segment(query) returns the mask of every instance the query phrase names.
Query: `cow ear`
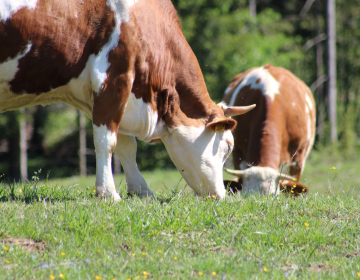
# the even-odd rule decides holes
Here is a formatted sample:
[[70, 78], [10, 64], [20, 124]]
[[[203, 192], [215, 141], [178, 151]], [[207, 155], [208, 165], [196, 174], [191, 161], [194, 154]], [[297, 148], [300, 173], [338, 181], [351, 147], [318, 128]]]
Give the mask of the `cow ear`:
[[216, 132], [222, 132], [229, 129], [232, 130], [236, 127], [237, 122], [233, 119], [229, 118], [219, 118], [212, 121], [206, 125], [206, 128], [212, 130]]

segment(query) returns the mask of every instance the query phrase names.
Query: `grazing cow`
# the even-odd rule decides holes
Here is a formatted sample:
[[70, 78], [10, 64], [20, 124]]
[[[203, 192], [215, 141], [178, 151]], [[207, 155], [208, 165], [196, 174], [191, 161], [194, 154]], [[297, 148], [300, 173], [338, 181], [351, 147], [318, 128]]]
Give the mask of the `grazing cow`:
[[[302, 185], [298, 184], [308, 155], [313, 145], [315, 133], [315, 104], [311, 91], [305, 84], [286, 69], [269, 65], [253, 68], [235, 76], [231, 81], [226, 91], [222, 103], [225, 110], [227, 106], [239, 105], [256, 104], [256, 108], [244, 116], [239, 116], [234, 118], [238, 123], [237, 129], [233, 130], [235, 147], [233, 153], [234, 168], [241, 170], [227, 170], [232, 174], [242, 178], [225, 182], [234, 190], [242, 188], [243, 192], [257, 192], [263, 194], [278, 193], [279, 180], [288, 180], [279, 185], [282, 191], [295, 193], [307, 192], [308, 188]], [[279, 173], [288, 165], [290, 175], [295, 176], [295, 178]]]
[[236, 121], [228, 116], [244, 113], [252, 108], [221, 108], [210, 99], [199, 65], [194, 54], [184, 38], [175, 9], [169, 0], [94, 0], [90, 1], [76, 0], [0, 0], [0, 112], [18, 109], [25, 106], [44, 105], [56, 102], [65, 102], [83, 111], [93, 121], [94, 139], [96, 155], [96, 194], [101, 197], [109, 197], [116, 201], [121, 199], [115, 188], [111, 167], [112, 152], [117, 153], [123, 165], [129, 193], [138, 193], [141, 197], [153, 195], [136, 165], [136, 137], [147, 142], [158, 137], [162, 140], [173, 161], [190, 187], [199, 195], [215, 195], [221, 198], [225, 196], [222, 173], [223, 163], [233, 149], [233, 137], [230, 130], [236, 126]]

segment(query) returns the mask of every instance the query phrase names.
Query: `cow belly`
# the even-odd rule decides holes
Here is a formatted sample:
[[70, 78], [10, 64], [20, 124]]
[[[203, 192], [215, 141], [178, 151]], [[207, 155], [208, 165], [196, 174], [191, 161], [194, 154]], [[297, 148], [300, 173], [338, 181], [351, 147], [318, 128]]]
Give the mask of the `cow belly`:
[[[9, 82], [14, 79], [15, 76], [18, 69], [18, 60], [22, 58], [26, 54], [26, 50], [19, 54], [13, 59], [9, 59], [0, 65], [0, 113], [2, 112], [14, 110], [24, 107], [29, 107], [37, 105], [41, 105], [43, 106], [58, 102], [62, 102], [67, 103], [85, 112], [86, 115], [90, 118], [92, 117], [93, 95], [89, 73], [89, 61], [79, 77], [71, 79], [68, 84], [52, 89], [51, 91], [37, 94], [22, 92], [24, 93], [12, 93]], [[30, 43], [27, 49], [30, 49], [31, 45]]]

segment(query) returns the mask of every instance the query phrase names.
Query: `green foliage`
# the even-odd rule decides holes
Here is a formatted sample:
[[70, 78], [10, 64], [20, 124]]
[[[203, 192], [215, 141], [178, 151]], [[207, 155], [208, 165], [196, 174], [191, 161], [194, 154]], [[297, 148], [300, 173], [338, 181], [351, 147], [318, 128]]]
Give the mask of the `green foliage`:
[[174, 169], [175, 167], [169, 156], [162, 142], [152, 144], [148, 144], [142, 141], [138, 141], [137, 164], [141, 170], [167, 169]]
[[[46, 117], [45, 125], [41, 132], [45, 135], [44, 143], [45, 147], [49, 147], [53, 146], [59, 142], [61, 142], [65, 137], [73, 132], [78, 130], [78, 110], [75, 108], [66, 104], [59, 103], [55, 106], [51, 106], [51, 110]], [[91, 121], [87, 119], [89, 125]]]
[[250, 18], [250, 14], [248, 8], [244, 6], [245, 2], [239, 6], [238, 1], [211, 1], [205, 5], [200, 1], [193, 1], [196, 3], [188, 3], [188, 1], [177, 1], [176, 5], [180, 15], [184, 33], [197, 57], [203, 72], [209, 92], [213, 99], [220, 100], [229, 81], [233, 76], [250, 68], [269, 63], [291, 69], [292, 62], [303, 57], [299, 44], [300, 40], [297, 36], [289, 35], [293, 30], [292, 24], [281, 20], [281, 15], [270, 9], [263, 10], [255, 19]]

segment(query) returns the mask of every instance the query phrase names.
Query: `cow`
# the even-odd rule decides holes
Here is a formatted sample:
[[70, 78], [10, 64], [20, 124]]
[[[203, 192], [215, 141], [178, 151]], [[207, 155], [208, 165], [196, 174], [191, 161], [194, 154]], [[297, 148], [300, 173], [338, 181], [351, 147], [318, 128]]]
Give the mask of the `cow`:
[[119, 156], [125, 173], [128, 191], [143, 197], [154, 195], [143, 178], [136, 164], [136, 138], [148, 142], [158, 138], [163, 142], [172, 160], [189, 186], [199, 195], [213, 195], [222, 199], [225, 195], [222, 170], [224, 162], [233, 149], [233, 138], [231, 131], [236, 125], [236, 121], [230, 117], [250, 111], [255, 106], [222, 108], [211, 101], [197, 60], [182, 32], [177, 14], [170, 0], [94, 0], [90, 1], [76, 0], [0, 0], [0, 113], [28, 106], [47, 105], [56, 102], [65, 102], [83, 111], [93, 121], [93, 133], [96, 156], [96, 196], [119, 201], [121, 197], [116, 190], [111, 168], [111, 159], [113, 151]]
[[[234, 191], [240, 190], [244, 193], [277, 194], [281, 191], [292, 193], [296, 195], [307, 192], [309, 188], [299, 183], [306, 159], [314, 143], [316, 115], [315, 103], [311, 91], [301, 80], [285, 69], [268, 64], [261, 67], [252, 68], [232, 78], [225, 92], [221, 105], [225, 109], [229, 106], [239, 105], [256, 104], [256, 108], [245, 115], [234, 117], [238, 124], [233, 131], [235, 147], [232, 154], [235, 170], [225, 169], [231, 174], [239, 177], [225, 182]], [[291, 176], [283, 173], [287, 170]], [[279, 180], [281, 182], [279, 191]]]

